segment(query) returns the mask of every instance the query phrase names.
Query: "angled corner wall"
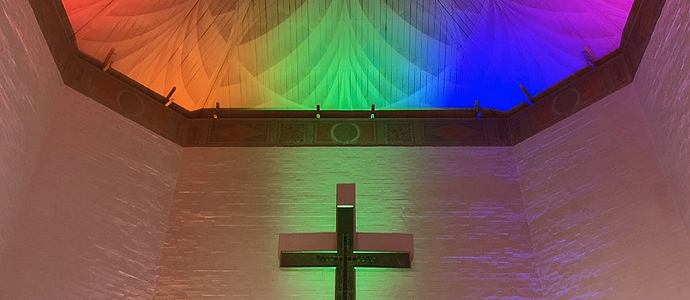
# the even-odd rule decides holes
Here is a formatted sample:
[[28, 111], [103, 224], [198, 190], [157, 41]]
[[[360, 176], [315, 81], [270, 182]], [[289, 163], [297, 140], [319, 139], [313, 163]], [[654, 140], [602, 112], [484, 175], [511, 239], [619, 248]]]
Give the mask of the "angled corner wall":
[[690, 241], [688, 236], [690, 225], [690, 100], [690, 16], [690, 3], [682, 0], [667, 0], [633, 84], [514, 147], [527, 215], [535, 251], [535, 259], [546, 299], [689, 299], [690, 293], [687, 283], [690, 279]]
[[0, 212], [0, 259], [3, 255], [3, 250], [8, 243], [11, 226], [29, 183], [52, 116], [55, 102], [55, 96], [61, 93], [63, 85], [60, 75], [39, 27], [27, 1], [7, 0], [0, 0]]
[[669, 181], [673, 197], [677, 203], [689, 234], [690, 232], [690, 29], [690, 2], [682, 0], [667, 0], [663, 13], [653, 35], [633, 84], [638, 94], [644, 115], [649, 127], [664, 171]]
[[177, 174], [181, 148], [70, 89], [65, 87], [28, 0], [0, 0], [0, 183], [0, 299], [151, 299], [154, 282]]
[[178, 171], [181, 147], [163, 138], [71, 89], [64, 87], [56, 106], [52, 122], [30, 182], [17, 211], [4, 256], [0, 260], [0, 299], [151, 299]]
[[690, 243], [672, 194], [655, 153], [653, 144], [633, 87], [629, 86], [514, 147], [528, 222], [533, 242], [537, 267], [546, 299], [689, 299], [690, 295], [687, 283], [690, 278]]

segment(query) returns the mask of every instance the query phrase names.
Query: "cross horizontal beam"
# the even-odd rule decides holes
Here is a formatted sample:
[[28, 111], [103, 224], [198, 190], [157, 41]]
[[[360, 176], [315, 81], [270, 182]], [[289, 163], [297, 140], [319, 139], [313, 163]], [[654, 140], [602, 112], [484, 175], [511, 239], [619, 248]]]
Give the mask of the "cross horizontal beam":
[[[306, 234], [307, 237], [316, 237], [316, 239], [308, 241], [313, 243], [311, 248], [297, 248], [286, 240], [286, 236], [281, 235], [280, 267], [336, 267], [336, 277], [335, 296], [336, 300], [355, 300], [355, 268], [360, 267], [393, 268], [411, 268], [411, 251], [386, 251], [386, 248], [394, 248], [395, 241], [388, 240], [392, 245], [380, 244], [384, 249], [368, 249], [368, 251], [357, 251], [357, 235], [355, 231], [355, 184], [337, 184], [336, 219], [336, 232], [332, 234], [326, 233], [318, 233]], [[409, 245], [412, 249], [413, 241], [412, 235], [402, 235], [409, 238]], [[283, 246], [288, 246], [292, 250], [285, 250]], [[380, 237], [374, 234], [368, 236]], [[313, 248], [327, 248], [315, 250]]]
[[[409, 252], [359, 252], [355, 251], [348, 259], [348, 265], [355, 267], [397, 268], [411, 268], [411, 262]], [[338, 263], [342, 261], [344, 257], [336, 252], [300, 251], [290, 251], [281, 253], [281, 267], [336, 267]]]
[[[367, 232], [355, 232], [354, 251], [371, 251], [375, 252], [379, 251], [390, 252], [406, 252], [410, 253], [410, 260], [414, 260], [414, 235], [406, 233], [389, 233]], [[335, 232], [312, 232], [308, 233], [283, 233], [279, 234], [279, 253], [294, 252], [299, 252], [303, 250], [318, 251], [335, 251], [337, 244], [337, 236]]]

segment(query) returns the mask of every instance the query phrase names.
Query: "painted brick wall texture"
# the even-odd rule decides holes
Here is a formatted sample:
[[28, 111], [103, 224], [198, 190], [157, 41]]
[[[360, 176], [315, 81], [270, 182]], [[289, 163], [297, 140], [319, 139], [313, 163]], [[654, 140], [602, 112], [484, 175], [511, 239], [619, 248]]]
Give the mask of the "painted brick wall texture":
[[333, 299], [335, 272], [331, 269], [279, 269], [278, 264], [278, 233], [335, 231], [335, 184], [341, 182], [357, 182], [357, 230], [373, 232], [409, 232], [415, 235], [415, 255], [412, 270], [358, 270], [357, 281], [358, 299], [533, 299], [539, 297], [531, 255], [532, 251], [511, 148], [330, 148], [185, 148], [154, 299]]
[[677, 202], [685, 221], [686, 227], [690, 233], [690, 48], [690, 1], [682, 0], [667, 0], [664, 10], [643, 60], [634, 82], [635, 87], [640, 97], [640, 101], [655, 142], [657, 150], [672, 189], [674, 198]]
[[[333, 231], [335, 183], [358, 182], [358, 231], [415, 233], [416, 255], [412, 270], [363, 270], [358, 273], [359, 299], [535, 299], [543, 292], [545, 299], [690, 299], [690, 242], [682, 222], [690, 229], [690, 103], [689, 55], [690, 2], [681, 0], [669, 0], [634, 84], [513, 148], [192, 148], [183, 150], [66, 88], [57, 109], [52, 98], [64, 91], [57, 72], [26, 1], [0, 0], [0, 181], [0, 299], [331, 299], [335, 276], [331, 269], [287, 270], [277, 268], [277, 234], [284, 232]], [[154, 294], [156, 265], [159, 273]]]
[[151, 299], [161, 250], [170, 210], [181, 153], [181, 148], [66, 87], [56, 109], [56, 114], [32, 180], [17, 216], [6, 254], [0, 261], [0, 299], [54, 300], [59, 299]]
[[48, 128], [54, 105], [53, 96], [60, 93], [63, 85], [57, 69], [29, 5], [26, 0], [0, 0], [0, 258], [7, 242], [12, 222], [28, 185]]
[[526, 210], [538, 269], [546, 299], [690, 299], [690, 242], [682, 224], [682, 220], [654, 149], [653, 144], [633, 87], [629, 86], [554, 126], [514, 147]]

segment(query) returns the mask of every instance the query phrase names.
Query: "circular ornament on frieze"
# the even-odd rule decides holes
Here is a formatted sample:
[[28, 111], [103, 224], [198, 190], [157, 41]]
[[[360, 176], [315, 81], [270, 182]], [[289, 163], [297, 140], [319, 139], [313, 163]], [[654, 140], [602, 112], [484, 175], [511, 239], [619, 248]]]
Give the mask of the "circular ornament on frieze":
[[555, 97], [552, 103], [552, 109], [555, 114], [561, 115], [569, 113], [573, 111], [575, 107], [579, 104], [580, 99], [580, 95], [576, 90], [572, 89], [568, 89], [555, 96]]
[[339, 123], [334, 125], [331, 129], [331, 137], [335, 142], [344, 143], [352, 143], [356, 142], [359, 138], [361, 133], [360, 128], [356, 124], [350, 123]]
[[145, 106], [143, 100], [138, 95], [131, 91], [127, 90], [123, 90], [118, 93], [117, 97], [117, 101], [118, 105], [126, 115], [133, 116], [139, 116], [143, 114]]

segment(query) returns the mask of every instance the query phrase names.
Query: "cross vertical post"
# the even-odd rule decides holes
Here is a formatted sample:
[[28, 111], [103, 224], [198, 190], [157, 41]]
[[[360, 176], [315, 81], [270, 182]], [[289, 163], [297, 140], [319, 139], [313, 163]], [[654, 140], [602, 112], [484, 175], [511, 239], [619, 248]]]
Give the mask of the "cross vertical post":
[[[412, 236], [408, 234], [393, 234], [397, 237], [403, 237], [404, 243], [403, 249], [410, 249], [406, 251], [392, 251], [388, 249], [381, 250], [373, 249], [361, 250], [357, 249], [356, 241], [357, 237], [355, 216], [355, 184], [337, 184], [335, 247], [334, 251], [329, 249], [309, 249], [299, 250], [295, 249], [280, 251], [280, 267], [336, 267], [335, 300], [356, 300], [356, 267], [411, 268], [411, 262]], [[365, 237], [390, 241], [391, 234], [382, 234], [370, 233], [362, 236]], [[329, 244], [329, 234], [318, 233], [314, 234], [304, 234], [292, 235], [296, 238], [314, 235], [318, 238], [326, 238], [325, 244]], [[290, 242], [285, 241], [290, 235], [282, 235], [279, 244]]]
[[336, 201], [336, 229], [338, 241], [337, 253], [342, 259], [336, 271], [336, 300], [355, 300], [355, 272], [354, 265], [350, 263], [354, 249], [355, 217], [355, 184], [337, 184]]

